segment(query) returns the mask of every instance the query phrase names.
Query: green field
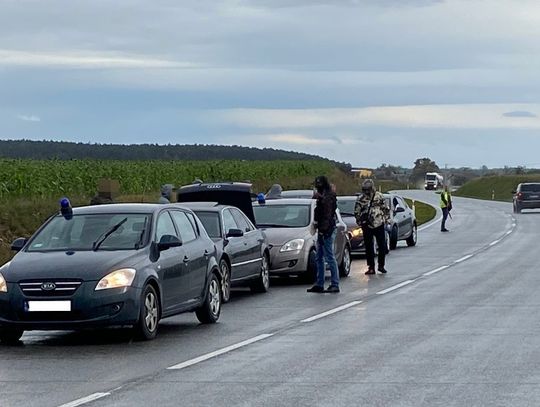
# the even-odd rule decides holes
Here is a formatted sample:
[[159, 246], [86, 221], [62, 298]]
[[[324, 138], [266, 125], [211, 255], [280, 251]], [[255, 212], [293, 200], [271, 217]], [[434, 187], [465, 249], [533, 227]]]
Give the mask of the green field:
[[457, 191], [453, 194], [457, 196], [489, 200], [493, 199], [493, 194], [495, 200], [502, 201], [512, 201], [512, 191], [514, 191], [519, 183], [528, 182], [540, 182], [540, 175], [536, 174], [537, 175], [519, 175], [497, 176], [484, 177], [472, 180], [465, 184]]

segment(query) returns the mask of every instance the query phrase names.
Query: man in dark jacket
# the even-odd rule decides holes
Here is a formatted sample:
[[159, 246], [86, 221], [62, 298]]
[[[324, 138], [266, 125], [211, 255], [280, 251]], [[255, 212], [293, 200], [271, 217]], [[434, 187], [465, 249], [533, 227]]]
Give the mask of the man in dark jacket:
[[317, 280], [313, 286], [306, 291], [319, 293], [324, 292], [325, 270], [325, 260], [331, 272], [331, 283], [325, 292], [339, 293], [339, 277], [337, 263], [334, 251], [334, 242], [336, 235], [336, 218], [337, 200], [335, 192], [334, 193], [328, 180], [325, 176], [318, 176], [315, 181], [315, 186], [316, 190], [314, 197], [317, 201], [315, 211], [315, 223], [318, 232], [317, 249]]

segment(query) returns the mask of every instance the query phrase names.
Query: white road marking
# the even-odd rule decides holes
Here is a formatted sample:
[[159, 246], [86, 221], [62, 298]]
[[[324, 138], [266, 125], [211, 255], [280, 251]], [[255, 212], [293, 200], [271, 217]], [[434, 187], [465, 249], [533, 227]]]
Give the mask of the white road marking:
[[314, 321], [339, 312], [362, 303], [362, 301], [354, 301], [352, 302], [344, 305], [330, 310], [322, 313], [303, 320], [300, 322], [305, 323], [312, 322]]
[[512, 232], [512, 230], [510, 230], [506, 232], [506, 235], [510, 235]]
[[92, 402], [102, 398], [110, 395], [111, 393], [107, 392], [109, 393], [95, 393], [86, 397], [64, 404], [58, 407], [75, 407], [80, 406], [84, 404]]
[[470, 255], [467, 255], [453, 262], [456, 264], [460, 263], [471, 258], [472, 257], [474, 256], [472, 254], [468, 254]]
[[499, 240], [496, 240], [490, 243], [489, 246], [493, 246], [497, 244], [501, 241], [501, 239], [497, 239]]
[[422, 274], [425, 276], [429, 276], [436, 273], [446, 269], [450, 267], [447, 265], [445, 266], [443, 266], [429, 272]]
[[412, 283], [416, 281], [417, 280], [408, 280], [393, 286], [389, 288], [376, 293], [376, 294], [381, 295], [391, 292], [407, 285]]
[[167, 368], [167, 369], [172, 370], [177, 370], [186, 368], [210, 359], [224, 354], [243, 347], [268, 338], [274, 335], [274, 333], [270, 334], [263, 334], [255, 337], [236, 344], [234, 344], [216, 351], [212, 352]]
[[432, 226], [441, 222], [442, 221], [442, 217], [439, 218], [426, 225], [424, 225], [417, 229], [419, 230], [417, 231], [421, 231], [426, 229]]

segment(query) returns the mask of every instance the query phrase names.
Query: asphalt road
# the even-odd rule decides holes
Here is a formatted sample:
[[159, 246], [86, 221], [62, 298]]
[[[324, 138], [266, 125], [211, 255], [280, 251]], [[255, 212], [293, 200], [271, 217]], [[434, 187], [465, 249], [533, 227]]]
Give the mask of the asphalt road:
[[[438, 223], [421, 228], [417, 247], [407, 248], [403, 242], [388, 256], [386, 275], [364, 276], [365, 262], [361, 257], [355, 260], [350, 277], [342, 280], [340, 294], [307, 294], [305, 285], [292, 280], [274, 280], [270, 294], [253, 295], [239, 289], [224, 308], [219, 323], [211, 326], [199, 325], [193, 315], [188, 314], [162, 321], [156, 341], [132, 342], [128, 331], [121, 329], [72, 333], [58, 332], [27, 332], [20, 347], [0, 347], [0, 406], [212, 406], [540, 406], [540, 324], [536, 318], [540, 306], [537, 233], [540, 227], [540, 212], [517, 214], [514, 221], [509, 204], [455, 198], [454, 219], [447, 223], [451, 233], [441, 234]], [[405, 196], [437, 203], [438, 196], [431, 192], [405, 191]]]

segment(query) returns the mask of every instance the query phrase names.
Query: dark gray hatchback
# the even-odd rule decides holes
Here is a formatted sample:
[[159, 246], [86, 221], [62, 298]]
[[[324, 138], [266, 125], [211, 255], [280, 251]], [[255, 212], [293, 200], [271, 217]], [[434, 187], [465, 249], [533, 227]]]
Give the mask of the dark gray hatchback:
[[540, 183], [521, 183], [513, 193], [513, 207], [514, 213], [520, 213], [524, 209], [535, 209], [540, 208]]
[[18, 252], [12, 260], [0, 268], [0, 340], [7, 342], [17, 341], [25, 330], [73, 329], [101, 326], [114, 326], [132, 325], [141, 339], [151, 339], [156, 336], [159, 319], [188, 311], [195, 311], [199, 320], [204, 323], [217, 322], [221, 308], [221, 277], [216, 258], [216, 248], [200, 221], [190, 210], [176, 205], [132, 204], [116, 204], [76, 208], [53, 216], [29, 239], [17, 239], [11, 247]]

